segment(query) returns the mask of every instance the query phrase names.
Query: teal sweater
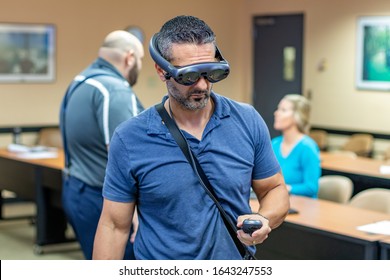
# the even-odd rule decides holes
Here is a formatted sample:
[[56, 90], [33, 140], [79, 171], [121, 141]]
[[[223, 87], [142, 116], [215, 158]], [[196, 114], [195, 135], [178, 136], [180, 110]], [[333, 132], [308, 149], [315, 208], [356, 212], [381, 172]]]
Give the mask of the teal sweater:
[[281, 167], [286, 183], [291, 186], [291, 194], [317, 198], [318, 192], [318, 180], [321, 175], [320, 156], [319, 148], [315, 141], [308, 136], [305, 135], [295, 146], [287, 156], [283, 156], [281, 152], [281, 144], [283, 140], [283, 136], [279, 136], [273, 139], [272, 142], [273, 149]]

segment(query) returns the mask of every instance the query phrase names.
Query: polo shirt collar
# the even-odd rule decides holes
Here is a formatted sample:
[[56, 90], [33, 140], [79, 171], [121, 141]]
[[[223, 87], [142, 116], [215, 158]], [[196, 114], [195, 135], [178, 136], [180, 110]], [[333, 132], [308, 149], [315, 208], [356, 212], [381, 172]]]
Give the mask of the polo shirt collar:
[[111, 63], [104, 59], [100, 57], [98, 57], [94, 62], [94, 67], [96, 68], [105, 69], [112, 72], [116, 75], [124, 79], [124, 78], [121, 73], [117, 70], [118, 69], [111, 64]]

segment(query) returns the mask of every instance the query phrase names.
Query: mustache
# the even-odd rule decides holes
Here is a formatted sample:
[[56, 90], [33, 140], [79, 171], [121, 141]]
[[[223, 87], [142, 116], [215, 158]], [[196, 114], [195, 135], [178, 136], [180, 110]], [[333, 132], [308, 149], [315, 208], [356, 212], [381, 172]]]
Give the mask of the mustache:
[[194, 90], [189, 92], [190, 95], [195, 94], [203, 94], [207, 95], [209, 92], [206, 90]]

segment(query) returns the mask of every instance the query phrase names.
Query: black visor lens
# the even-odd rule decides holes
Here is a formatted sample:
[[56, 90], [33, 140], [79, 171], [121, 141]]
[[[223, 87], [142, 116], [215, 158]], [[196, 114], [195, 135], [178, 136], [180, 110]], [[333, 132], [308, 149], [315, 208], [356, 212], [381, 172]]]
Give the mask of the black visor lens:
[[213, 83], [221, 81], [221, 80], [226, 78], [228, 76], [229, 72], [223, 69], [215, 69], [208, 73], [207, 74], [207, 79], [211, 82]]
[[227, 65], [213, 62], [211, 63], [202, 63], [181, 67], [176, 67], [177, 70], [172, 72], [170, 77], [173, 77], [177, 83], [187, 86], [189, 86], [195, 83], [202, 77], [206, 78], [209, 82], [214, 83], [218, 82], [226, 78], [229, 74], [229, 66]]
[[183, 85], [191, 85], [197, 82], [201, 76], [200, 73], [196, 72], [188, 72], [183, 74], [182, 74], [178, 76], [175, 80], [179, 83]]

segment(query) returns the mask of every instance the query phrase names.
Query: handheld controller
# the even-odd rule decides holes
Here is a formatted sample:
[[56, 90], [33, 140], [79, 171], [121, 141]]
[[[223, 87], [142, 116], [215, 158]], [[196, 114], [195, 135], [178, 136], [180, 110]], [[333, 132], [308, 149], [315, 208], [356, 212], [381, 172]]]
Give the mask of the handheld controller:
[[252, 235], [253, 232], [261, 228], [262, 226], [262, 222], [259, 220], [255, 220], [245, 219], [243, 222], [242, 226], [242, 230], [246, 233], [250, 235]]

